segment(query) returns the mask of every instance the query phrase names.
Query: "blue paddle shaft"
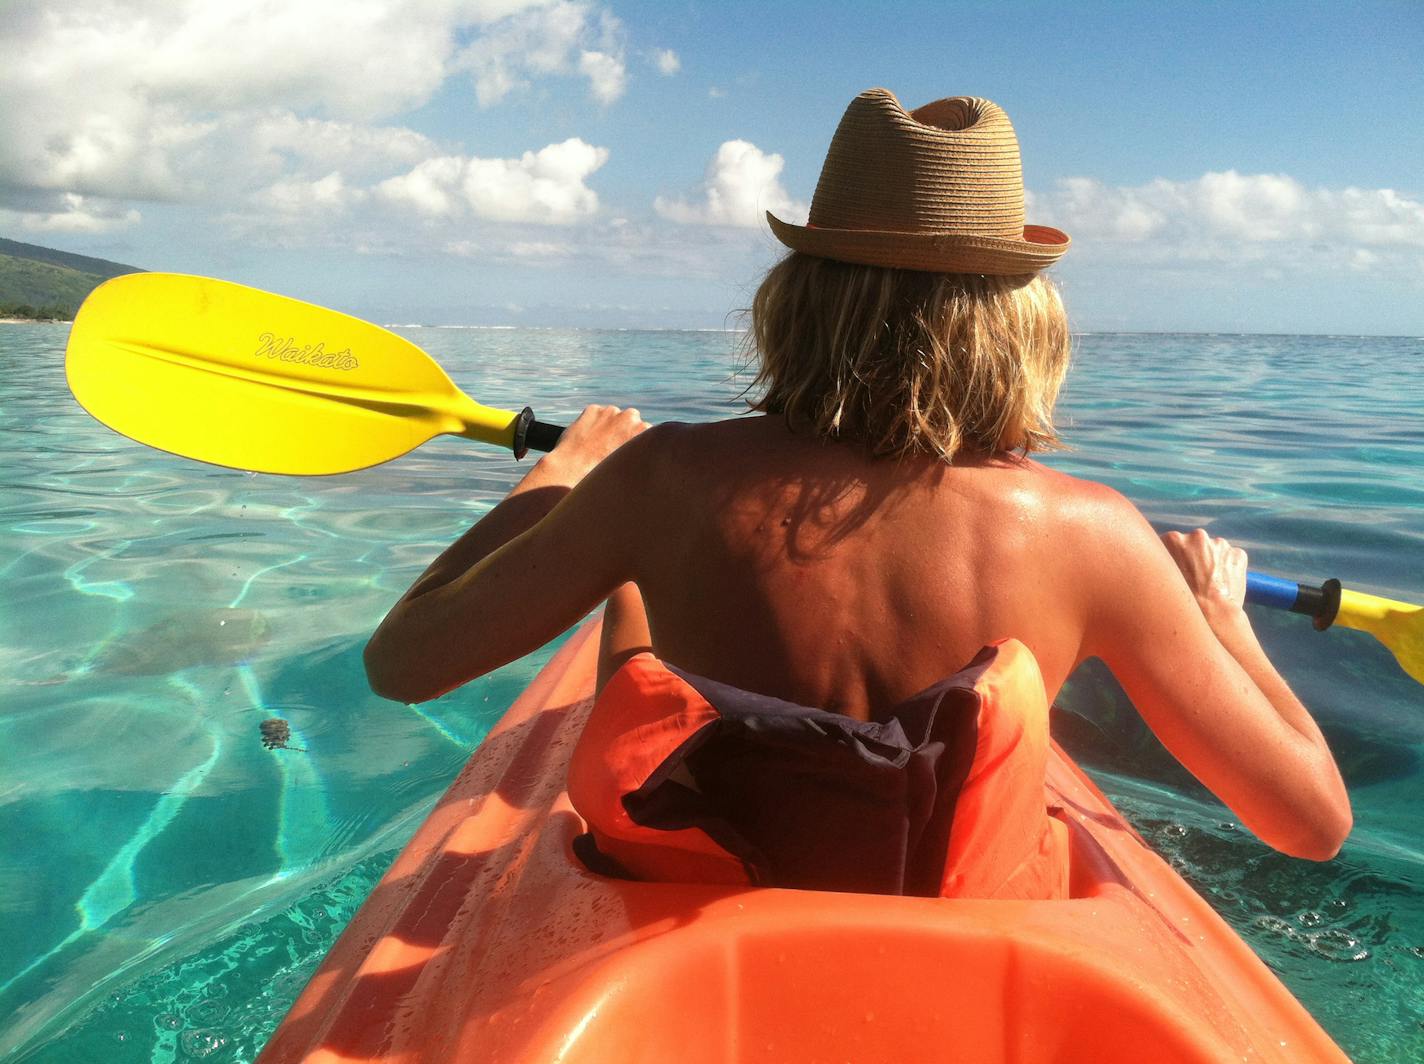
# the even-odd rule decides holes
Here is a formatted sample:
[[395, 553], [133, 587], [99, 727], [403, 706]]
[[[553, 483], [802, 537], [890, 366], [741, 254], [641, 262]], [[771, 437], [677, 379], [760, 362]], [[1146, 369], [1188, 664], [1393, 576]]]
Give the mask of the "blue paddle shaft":
[[1252, 571], [1247, 573], [1246, 603], [1291, 611], [1311, 617], [1317, 630], [1324, 630], [1332, 625], [1339, 610], [1341, 590], [1340, 582], [1334, 579], [1326, 580], [1321, 586], [1313, 586]]
[[1295, 605], [1299, 596], [1301, 585], [1295, 581], [1252, 571], [1247, 573], [1247, 583], [1245, 601], [1250, 604], [1260, 605], [1278, 609], [1291, 610]]

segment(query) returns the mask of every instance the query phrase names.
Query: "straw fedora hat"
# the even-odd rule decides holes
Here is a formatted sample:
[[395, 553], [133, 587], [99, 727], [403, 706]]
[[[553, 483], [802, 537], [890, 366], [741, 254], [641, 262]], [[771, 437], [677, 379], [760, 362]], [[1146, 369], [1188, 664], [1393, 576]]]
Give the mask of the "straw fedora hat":
[[860, 94], [848, 107], [832, 139], [805, 226], [790, 224], [766, 213], [772, 231], [783, 244], [799, 252], [845, 262], [923, 271], [1004, 275], [1033, 273], [1052, 265], [1067, 249], [1071, 239], [1057, 228], [1024, 225], [1024, 195], [1017, 137], [1006, 113], [992, 101], [971, 97], [944, 98], [907, 113], [892, 92], [878, 87]]

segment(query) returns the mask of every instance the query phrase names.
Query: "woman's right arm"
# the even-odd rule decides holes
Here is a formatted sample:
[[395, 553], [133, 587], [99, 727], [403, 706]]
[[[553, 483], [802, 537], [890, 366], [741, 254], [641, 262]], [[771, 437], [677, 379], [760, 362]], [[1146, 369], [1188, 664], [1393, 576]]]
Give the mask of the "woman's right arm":
[[1353, 825], [1349, 799], [1335, 762], [1314, 720], [1266, 658], [1243, 609], [1246, 554], [1200, 530], [1188, 536], [1174, 533], [1160, 540], [1133, 505], [1113, 491], [1101, 498], [1093, 537], [1099, 542], [1087, 570], [1091, 608], [1083, 652], [1104, 660], [1150, 727], [1174, 756], [1233, 810], [1247, 828], [1272, 847], [1297, 857], [1326, 861], [1336, 854]]

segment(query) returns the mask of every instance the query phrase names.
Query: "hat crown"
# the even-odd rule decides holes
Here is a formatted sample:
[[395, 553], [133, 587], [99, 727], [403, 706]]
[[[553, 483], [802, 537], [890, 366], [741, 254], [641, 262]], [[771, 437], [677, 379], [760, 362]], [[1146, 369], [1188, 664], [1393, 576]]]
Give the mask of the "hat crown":
[[1024, 197], [1018, 140], [1006, 112], [991, 101], [975, 97], [944, 98], [907, 112], [889, 89], [871, 89], [859, 95], [848, 107], [834, 135], [813, 198], [808, 221], [813, 228], [1016, 238], [1024, 234]]

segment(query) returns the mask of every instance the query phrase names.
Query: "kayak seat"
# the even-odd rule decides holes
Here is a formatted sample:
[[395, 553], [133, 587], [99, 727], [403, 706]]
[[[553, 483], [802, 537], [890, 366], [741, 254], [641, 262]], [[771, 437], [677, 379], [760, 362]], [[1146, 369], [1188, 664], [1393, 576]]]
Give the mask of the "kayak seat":
[[680, 670], [645, 652], [630, 659], [604, 686], [571, 759], [568, 796], [590, 829], [575, 842], [574, 851], [590, 870], [617, 878], [914, 896], [1049, 899], [1068, 895], [1067, 832], [1044, 803], [1044, 775], [1049, 746], [1047, 701], [1037, 663], [1026, 646], [1010, 638], [984, 648], [964, 668], [866, 722], [746, 691]]

